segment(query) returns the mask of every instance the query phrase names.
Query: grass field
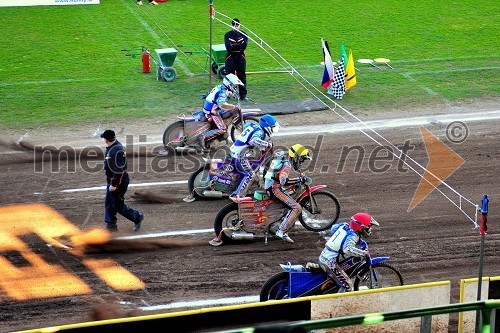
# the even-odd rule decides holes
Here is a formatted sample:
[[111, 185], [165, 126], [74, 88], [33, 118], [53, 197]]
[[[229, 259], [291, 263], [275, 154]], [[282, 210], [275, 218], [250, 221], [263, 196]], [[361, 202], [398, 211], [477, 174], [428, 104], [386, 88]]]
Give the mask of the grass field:
[[[340, 104], [349, 110], [403, 109], [411, 106], [497, 97], [500, 92], [500, 65], [498, 32], [500, 27], [498, 6], [491, 0], [436, 1], [364, 0], [355, 2], [315, 0], [304, 1], [232, 0], [215, 0], [216, 19], [212, 21], [212, 44], [223, 44], [223, 35], [228, 29], [229, 18], [238, 17], [244, 26], [242, 31], [251, 31], [273, 48], [275, 54], [251, 41], [247, 51], [248, 71], [270, 71], [296, 69], [300, 75], [278, 73], [248, 74], [249, 97], [258, 102], [273, 102], [315, 97], [300, 85], [305, 80], [324, 91], [319, 85], [323, 70], [322, 66], [321, 37], [329, 42], [333, 60], [338, 60], [340, 42], [344, 40], [347, 50], [352, 49], [355, 59], [385, 57], [390, 59], [394, 70], [385, 67], [381, 70], [357, 63], [357, 85], [347, 92]], [[120, 119], [139, 120], [189, 112], [202, 106], [200, 96], [209, 90], [209, 77], [206, 72], [207, 55], [194, 46], [181, 46], [187, 44], [197, 44], [208, 50], [210, 39], [209, 0], [171, 0], [158, 6], [137, 6], [134, 0], [102, 0], [100, 5], [13, 7], [0, 8], [1, 39], [0, 95], [1, 125], [12, 128], [29, 128], [54, 124], [71, 124], [81, 121], [105, 124]], [[151, 49], [173, 47], [179, 50], [173, 66], [179, 75], [173, 82], [156, 81], [154, 65], [150, 74], [143, 74], [140, 56], [132, 58], [125, 55], [139, 53], [142, 45]], [[219, 82], [212, 76], [212, 86]]]

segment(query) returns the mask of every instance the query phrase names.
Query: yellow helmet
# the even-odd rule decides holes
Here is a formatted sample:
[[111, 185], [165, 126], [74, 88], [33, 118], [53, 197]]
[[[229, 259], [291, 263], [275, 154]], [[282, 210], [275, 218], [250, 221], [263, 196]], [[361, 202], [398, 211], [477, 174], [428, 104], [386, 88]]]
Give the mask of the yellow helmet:
[[311, 160], [311, 157], [309, 153], [309, 152], [310, 151], [300, 144], [294, 144], [289, 150], [289, 155], [291, 159], [293, 168], [297, 171], [299, 169], [301, 164], [306, 160]]

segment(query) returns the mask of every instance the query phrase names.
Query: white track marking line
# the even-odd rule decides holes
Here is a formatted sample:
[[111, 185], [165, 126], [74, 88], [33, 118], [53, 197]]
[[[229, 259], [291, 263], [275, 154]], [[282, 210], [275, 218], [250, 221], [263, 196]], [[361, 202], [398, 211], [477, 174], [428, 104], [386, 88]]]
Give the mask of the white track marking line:
[[214, 233], [214, 229], [213, 228], [211, 229], [201, 229], [185, 230], [181, 230], [166, 232], [159, 233], [147, 234], [128, 236], [123, 236], [114, 238], [112, 239], [126, 240], [135, 239], [158, 238], [168, 236], [190, 235], [206, 233]]
[[[443, 123], [457, 121], [468, 122], [479, 121], [496, 120], [500, 119], [500, 110], [487, 111], [459, 114], [430, 115], [410, 118], [383, 119], [379, 120], [364, 121], [365, 126], [375, 129], [379, 129], [402, 128], [429, 124], [439, 122]], [[310, 125], [306, 128], [303, 126], [280, 127], [280, 132], [273, 135], [273, 137], [282, 137], [296, 135], [302, 135], [326, 133], [337, 133], [358, 131], [358, 129], [344, 122], [333, 124]], [[147, 144], [162, 144], [162, 141], [148, 141]], [[367, 128], [360, 123], [360, 128]]]
[[[139, 183], [129, 184], [128, 188], [133, 187], [151, 186], [170, 185], [183, 184], [187, 184], [188, 180], [181, 180], [181, 181], [159, 182], [155, 182]], [[106, 190], [106, 186], [98, 186], [94, 187], [78, 188], [62, 190], [59, 192], [63, 193], [80, 192], [91, 191], [102, 190]]]
[[168, 304], [152, 306], [139, 307], [140, 310], [149, 311], [180, 308], [193, 307], [213, 306], [222, 305], [240, 304], [243, 303], [252, 303], [261, 301], [259, 296], [243, 296], [239, 297], [235, 297], [214, 299], [192, 301], [185, 301], [173, 302]]

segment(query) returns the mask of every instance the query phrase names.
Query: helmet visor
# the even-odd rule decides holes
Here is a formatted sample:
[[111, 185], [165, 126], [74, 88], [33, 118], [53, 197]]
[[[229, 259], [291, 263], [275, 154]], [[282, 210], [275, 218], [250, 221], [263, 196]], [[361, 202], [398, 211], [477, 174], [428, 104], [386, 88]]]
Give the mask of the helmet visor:
[[277, 121], [276, 124], [272, 127], [273, 131], [273, 133], [278, 133], [281, 127]]
[[375, 225], [375, 226], [379, 226], [379, 223], [372, 217], [370, 221], [370, 226]]

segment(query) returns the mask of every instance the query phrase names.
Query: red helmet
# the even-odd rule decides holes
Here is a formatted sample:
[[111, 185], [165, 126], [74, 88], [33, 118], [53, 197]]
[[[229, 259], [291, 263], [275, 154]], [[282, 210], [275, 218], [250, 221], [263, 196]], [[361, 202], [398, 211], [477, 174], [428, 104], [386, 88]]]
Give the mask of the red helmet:
[[371, 226], [373, 225], [377, 226], [380, 224], [372, 218], [371, 215], [364, 213], [356, 213], [351, 217], [350, 222], [350, 228], [359, 233], [363, 236], [368, 238], [371, 234]]

